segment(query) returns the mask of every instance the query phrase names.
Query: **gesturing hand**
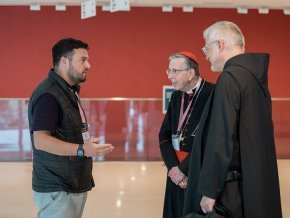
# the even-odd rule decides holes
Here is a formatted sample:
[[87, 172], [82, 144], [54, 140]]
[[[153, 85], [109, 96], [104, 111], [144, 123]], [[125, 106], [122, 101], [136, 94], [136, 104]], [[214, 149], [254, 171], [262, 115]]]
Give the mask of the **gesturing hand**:
[[107, 154], [111, 152], [115, 148], [110, 144], [97, 144], [98, 141], [99, 143], [99, 138], [91, 138], [91, 139], [87, 141], [84, 145], [84, 150], [85, 156], [93, 157], [106, 155]]

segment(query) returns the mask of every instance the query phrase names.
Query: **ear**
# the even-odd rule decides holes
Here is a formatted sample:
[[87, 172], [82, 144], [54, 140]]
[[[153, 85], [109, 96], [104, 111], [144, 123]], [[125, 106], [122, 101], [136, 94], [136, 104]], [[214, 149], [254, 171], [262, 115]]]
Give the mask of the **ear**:
[[195, 73], [195, 69], [192, 68], [188, 71], [190, 72], [189, 77], [190, 82], [195, 76], [196, 72]]
[[68, 58], [67, 58], [63, 56], [60, 58], [60, 63], [59, 61], [60, 65], [60, 66], [65, 67], [69, 65], [69, 61]]
[[224, 40], [218, 40], [218, 46], [220, 53], [224, 50]]

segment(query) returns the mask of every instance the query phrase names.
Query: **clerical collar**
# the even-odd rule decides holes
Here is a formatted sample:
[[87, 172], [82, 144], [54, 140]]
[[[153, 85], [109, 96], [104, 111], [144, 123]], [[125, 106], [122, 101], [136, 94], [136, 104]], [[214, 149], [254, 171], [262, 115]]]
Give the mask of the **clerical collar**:
[[199, 88], [202, 80], [201, 76], [200, 78], [199, 76], [198, 81], [194, 87], [194, 88], [188, 91], [186, 91], [187, 94], [191, 94], [195, 91], [192, 90], [198, 91]]

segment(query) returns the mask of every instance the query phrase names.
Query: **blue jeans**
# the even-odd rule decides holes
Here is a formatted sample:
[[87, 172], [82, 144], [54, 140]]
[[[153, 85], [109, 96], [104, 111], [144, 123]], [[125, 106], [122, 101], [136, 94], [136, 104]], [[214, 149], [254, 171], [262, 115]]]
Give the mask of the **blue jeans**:
[[87, 197], [87, 192], [81, 193], [70, 193], [62, 191], [46, 193], [42, 193], [33, 191], [33, 197], [35, 202], [38, 209], [38, 218], [81, 218], [84, 208]]

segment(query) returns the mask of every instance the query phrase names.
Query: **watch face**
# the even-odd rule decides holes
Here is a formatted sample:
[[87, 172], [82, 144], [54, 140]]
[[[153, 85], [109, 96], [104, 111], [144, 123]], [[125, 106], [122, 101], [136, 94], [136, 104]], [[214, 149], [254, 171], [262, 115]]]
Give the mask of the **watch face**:
[[79, 156], [83, 156], [84, 154], [83, 149], [78, 149], [77, 152], [78, 157]]

